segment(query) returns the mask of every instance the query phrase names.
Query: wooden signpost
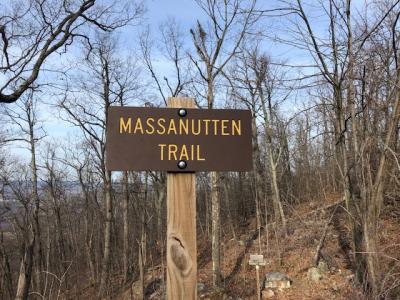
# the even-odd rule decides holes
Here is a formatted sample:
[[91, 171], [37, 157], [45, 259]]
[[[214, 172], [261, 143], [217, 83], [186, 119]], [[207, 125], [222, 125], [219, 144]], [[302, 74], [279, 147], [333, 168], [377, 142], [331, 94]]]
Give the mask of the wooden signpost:
[[265, 266], [266, 264], [263, 255], [250, 255], [249, 264], [250, 265], [252, 265], [256, 267], [256, 271], [257, 289], [257, 299], [260, 300], [261, 298], [260, 278], [259, 277], [259, 266]]
[[[197, 255], [196, 232], [196, 198], [195, 173], [173, 173], [169, 172], [167, 176], [167, 299], [171, 300], [174, 299], [197, 299]], [[168, 103], [169, 107], [193, 108], [196, 105], [192, 99], [187, 99], [171, 98]]]
[[195, 102], [192, 98], [168, 98], [168, 108], [113, 107], [109, 109], [107, 133], [107, 166], [109, 170], [161, 170], [168, 171], [167, 180], [167, 300], [197, 300], [197, 257], [196, 234], [196, 180], [195, 171], [248, 171], [252, 169], [251, 128], [251, 113], [246, 110], [216, 110], [196, 109]]

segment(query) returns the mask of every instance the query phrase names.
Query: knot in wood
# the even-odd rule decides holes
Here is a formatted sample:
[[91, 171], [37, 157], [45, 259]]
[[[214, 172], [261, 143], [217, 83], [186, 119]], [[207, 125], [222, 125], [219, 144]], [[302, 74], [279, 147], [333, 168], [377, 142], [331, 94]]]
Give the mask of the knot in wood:
[[187, 276], [190, 272], [192, 267], [192, 262], [187, 250], [180, 239], [176, 237], [171, 237], [170, 251], [171, 259], [175, 266], [181, 273], [183, 276]]

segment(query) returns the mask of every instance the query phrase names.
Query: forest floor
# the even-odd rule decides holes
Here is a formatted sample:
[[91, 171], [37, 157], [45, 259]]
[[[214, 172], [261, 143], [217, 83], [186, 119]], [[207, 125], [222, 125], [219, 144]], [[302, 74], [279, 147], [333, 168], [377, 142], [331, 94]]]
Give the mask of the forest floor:
[[[281, 292], [277, 291], [272, 299], [339, 299], [366, 299], [359, 288], [354, 285], [354, 276], [351, 270], [351, 264], [348, 258], [350, 249], [345, 236], [349, 230], [346, 226], [346, 220], [348, 216], [344, 208], [339, 206], [328, 229], [323, 249], [324, 257], [329, 267], [329, 272], [324, 273], [322, 280], [315, 282], [310, 282], [307, 276], [308, 269], [313, 266], [313, 259], [319, 242], [323, 234], [325, 225], [330, 218], [340, 196], [330, 196], [323, 202], [310, 202], [296, 205], [290, 208], [288, 215], [288, 230], [289, 234], [286, 238], [280, 229], [275, 235], [274, 226], [270, 226], [258, 233], [255, 218], [251, 219], [247, 227], [243, 227], [237, 233], [238, 239], [234, 240], [227, 227], [223, 229], [224, 233], [221, 245], [222, 281], [225, 293], [235, 299], [256, 299], [256, 269], [248, 264], [250, 254], [263, 254], [267, 262], [266, 266], [260, 268], [260, 277], [270, 271], [286, 273], [292, 281], [292, 287]], [[382, 263], [386, 276], [382, 279], [386, 290], [399, 284], [400, 260], [400, 221], [397, 215], [392, 215], [389, 206], [382, 215], [380, 246], [383, 254]], [[212, 269], [210, 241], [200, 236], [198, 240], [198, 282], [204, 284], [205, 290], [211, 290], [212, 282]], [[161, 268], [158, 267], [146, 274], [147, 299], [163, 299], [161, 288]], [[134, 299], [134, 290], [130, 288], [117, 296], [118, 300]], [[400, 292], [398, 288], [391, 291], [395, 295], [386, 299], [398, 299]], [[220, 299], [220, 297], [206, 297], [203, 299]]]

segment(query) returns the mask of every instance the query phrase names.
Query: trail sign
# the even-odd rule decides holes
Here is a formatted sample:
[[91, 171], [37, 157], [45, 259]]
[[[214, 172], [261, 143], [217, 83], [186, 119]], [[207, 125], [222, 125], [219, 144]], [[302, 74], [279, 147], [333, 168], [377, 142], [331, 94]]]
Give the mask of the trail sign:
[[263, 257], [263, 255], [250, 255], [249, 264], [250, 265], [262, 266], [266, 265], [266, 263]]
[[247, 171], [252, 169], [251, 126], [251, 115], [249, 110], [215, 109], [167, 108], [127, 107], [110, 107], [108, 116], [107, 139], [107, 165], [109, 170], [157, 170], [189, 172], [194, 171]]
[[252, 169], [251, 115], [249, 111], [243, 110], [215, 110], [195, 109], [195, 101], [191, 98], [168, 98], [168, 108], [110, 107], [108, 113], [106, 153], [108, 170], [119, 170], [123, 171], [136, 170], [161, 170], [170, 171], [167, 175], [167, 300], [183, 299], [192, 300], [197, 299], [197, 255], [196, 232], [196, 175], [193, 171], [248, 171]]
[[257, 286], [256, 287], [257, 295], [257, 299], [260, 300], [261, 298], [261, 294], [259, 272], [259, 267], [261, 266], [265, 266], [266, 264], [263, 255], [257, 255], [259, 254], [252, 255], [251, 253], [249, 261], [249, 265], [255, 266], [256, 268], [256, 282]]

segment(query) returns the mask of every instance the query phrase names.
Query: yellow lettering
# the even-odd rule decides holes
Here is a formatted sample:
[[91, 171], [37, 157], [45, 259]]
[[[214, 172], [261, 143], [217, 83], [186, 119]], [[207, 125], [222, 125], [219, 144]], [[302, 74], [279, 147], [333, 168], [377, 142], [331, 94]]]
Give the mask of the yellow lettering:
[[226, 131], [227, 129], [227, 122], [228, 124], [229, 120], [222, 120], [221, 123], [221, 135], [224, 135], [225, 136], [230, 134]]
[[180, 154], [179, 160], [189, 160], [189, 158], [186, 145], [182, 145], [182, 148]]
[[192, 134], [195, 135], [199, 135], [201, 131], [201, 120], [197, 120], [197, 127], [197, 131], [195, 131], [195, 122], [196, 120], [192, 119]]
[[220, 120], [212, 120], [212, 121], [214, 124], [214, 135], [218, 135], [218, 124]]
[[164, 149], [166, 146], [166, 144], [158, 144], [158, 145], [160, 148], [160, 160], [164, 160]]
[[184, 131], [187, 136], [188, 134], [188, 119], [180, 119], [179, 122], [179, 131], [181, 135], [183, 132]]
[[193, 162], [194, 158], [194, 145], [191, 145], [191, 159]]
[[174, 160], [177, 160], [177, 156], [176, 153], [178, 149], [177, 145], [173, 144], [169, 144], [168, 147], [168, 160], [172, 160], [172, 155], [174, 158]]
[[172, 132], [170, 131], [174, 131], [174, 134], [177, 134], [176, 127], [174, 119], [171, 119], [169, 125], [168, 131], [167, 133], [168, 135]]
[[[241, 120], [232, 120], [232, 135], [239, 135], [240, 137], [241, 133]], [[236, 134], [235, 132], [236, 130]]]
[[[164, 118], [160, 118], [157, 120], [157, 124], [159, 128], [158, 130], [157, 128], [157, 134], [161, 134], [159, 135], [165, 134], [166, 130], [165, 125], [166, 120]], [[161, 129], [163, 130], [160, 130]]]
[[[148, 118], [147, 117], [146, 122], [147, 127], [149, 127], [146, 130], [146, 134], [153, 134], [155, 131], [153, 124], [154, 122], [154, 118]], [[148, 129], [149, 128], [151, 128], [151, 131]]]
[[204, 119], [203, 121], [205, 124], [205, 135], [208, 135], [209, 129], [209, 124], [211, 120], [207, 119]]
[[134, 133], [135, 135], [138, 130], [140, 130], [142, 135], [143, 133], [144, 135], [143, 126], [140, 118], [137, 118], [134, 130]]
[[200, 145], [196, 145], [197, 147], [197, 161], [205, 161], [205, 158], [201, 158], [200, 149]]
[[122, 117], [120, 117], [120, 134], [123, 134], [121, 133], [126, 132], [131, 133], [131, 118], [128, 118], [126, 123], [124, 122], [124, 118]]

